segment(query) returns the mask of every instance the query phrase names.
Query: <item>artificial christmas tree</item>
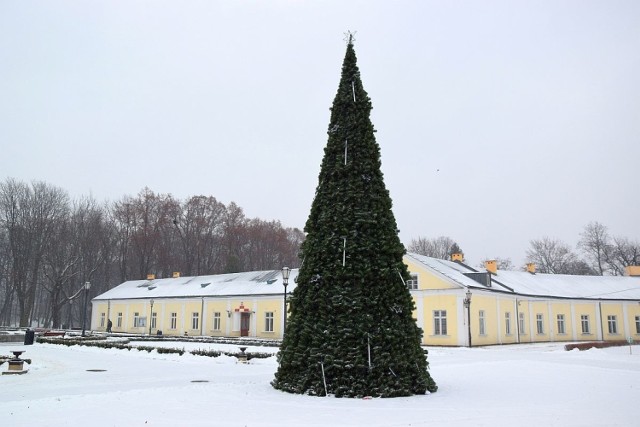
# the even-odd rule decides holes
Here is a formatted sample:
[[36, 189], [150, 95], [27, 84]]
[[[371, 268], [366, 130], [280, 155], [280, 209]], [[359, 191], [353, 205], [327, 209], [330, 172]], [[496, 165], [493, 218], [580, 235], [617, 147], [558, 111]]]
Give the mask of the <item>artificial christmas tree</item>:
[[374, 396], [391, 397], [434, 392], [437, 387], [427, 371], [428, 364], [420, 344], [422, 332], [412, 317], [414, 303], [404, 282], [410, 277], [403, 259], [405, 250], [399, 239], [390, 197], [383, 180], [379, 147], [374, 137], [375, 130], [370, 120], [371, 102], [362, 85], [353, 46], [353, 37], [349, 35], [339, 88], [333, 103], [326, 146], [315, 197], [305, 229], [307, 235], [301, 251], [303, 261], [297, 280], [297, 286], [290, 300], [290, 315], [279, 356], [279, 366], [272, 384], [276, 388], [287, 392], [351, 397]]

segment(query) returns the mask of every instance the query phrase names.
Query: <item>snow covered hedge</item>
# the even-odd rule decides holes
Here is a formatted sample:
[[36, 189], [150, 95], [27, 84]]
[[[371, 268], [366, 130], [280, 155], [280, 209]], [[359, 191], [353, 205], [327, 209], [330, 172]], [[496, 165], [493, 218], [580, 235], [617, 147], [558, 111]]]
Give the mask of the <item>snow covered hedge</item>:
[[[154, 350], [160, 354], [177, 354], [182, 355], [186, 353], [199, 356], [218, 357], [222, 355], [233, 357], [237, 357], [242, 353], [238, 352], [230, 352], [214, 350], [207, 350], [199, 349], [187, 351], [183, 348], [175, 348], [148, 346], [134, 346], [129, 344], [129, 340], [120, 340], [118, 341], [108, 340], [104, 337], [75, 337], [71, 338], [49, 337], [38, 337], [38, 342], [41, 343], [55, 344], [68, 346], [72, 346], [76, 345], [109, 349], [113, 348], [131, 351], [133, 349], [150, 352]], [[258, 352], [246, 352], [245, 354], [248, 360], [255, 358], [266, 358], [274, 356], [272, 353]]]

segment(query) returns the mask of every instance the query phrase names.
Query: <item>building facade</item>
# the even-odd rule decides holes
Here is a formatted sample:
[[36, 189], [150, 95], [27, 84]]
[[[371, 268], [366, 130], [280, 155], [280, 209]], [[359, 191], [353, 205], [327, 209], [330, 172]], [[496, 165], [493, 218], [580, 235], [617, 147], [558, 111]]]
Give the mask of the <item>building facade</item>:
[[[423, 330], [423, 344], [431, 346], [474, 346], [539, 342], [613, 340], [640, 340], [640, 279], [631, 268], [629, 277], [536, 274], [531, 265], [528, 271], [498, 271], [490, 261], [484, 270], [478, 270], [464, 264], [460, 255], [449, 261], [407, 253], [405, 261], [413, 278], [406, 283], [415, 302], [414, 318]], [[111, 333], [122, 333], [233, 337], [282, 338], [284, 326], [284, 292], [283, 279], [280, 271], [262, 271], [209, 276], [181, 277], [128, 281], [93, 299], [92, 305], [91, 330], [106, 331], [110, 319], [112, 324]], [[298, 270], [292, 270], [287, 291], [293, 291]]]

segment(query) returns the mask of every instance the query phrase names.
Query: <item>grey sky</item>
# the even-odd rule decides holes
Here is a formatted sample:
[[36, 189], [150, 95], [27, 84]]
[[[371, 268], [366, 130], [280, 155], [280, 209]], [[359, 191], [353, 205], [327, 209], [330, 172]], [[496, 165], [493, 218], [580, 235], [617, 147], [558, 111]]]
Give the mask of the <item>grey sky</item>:
[[343, 32], [357, 31], [355, 45], [364, 86], [374, 103], [372, 118], [382, 152], [383, 170], [404, 244], [419, 236], [449, 236], [459, 243], [471, 263], [496, 255], [521, 264], [531, 239], [551, 236], [575, 245], [584, 226], [595, 219], [609, 227], [611, 233], [639, 240], [640, 78], [640, 1], [153, 1], [0, 1], [0, 179], [42, 180], [65, 189], [74, 197], [91, 194], [102, 202], [136, 194], [144, 187], [182, 199], [197, 194], [212, 195], [225, 204], [235, 200], [247, 216], [281, 220], [284, 226], [303, 227], [307, 218], [326, 141], [330, 107], [337, 88], [345, 47]]

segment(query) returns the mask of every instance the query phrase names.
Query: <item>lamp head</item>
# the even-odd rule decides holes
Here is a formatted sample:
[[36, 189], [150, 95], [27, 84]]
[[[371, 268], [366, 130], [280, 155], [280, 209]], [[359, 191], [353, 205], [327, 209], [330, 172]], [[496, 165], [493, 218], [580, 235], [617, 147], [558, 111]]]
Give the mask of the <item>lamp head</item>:
[[290, 274], [291, 269], [288, 267], [283, 267], [282, 270], [283, 283], [288, 284], [288, 281]]

